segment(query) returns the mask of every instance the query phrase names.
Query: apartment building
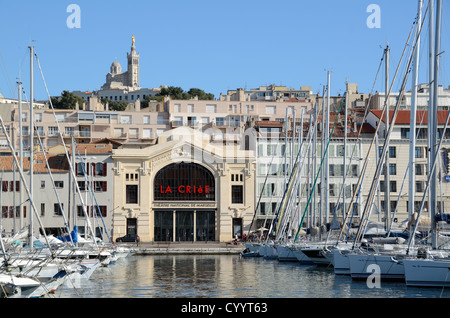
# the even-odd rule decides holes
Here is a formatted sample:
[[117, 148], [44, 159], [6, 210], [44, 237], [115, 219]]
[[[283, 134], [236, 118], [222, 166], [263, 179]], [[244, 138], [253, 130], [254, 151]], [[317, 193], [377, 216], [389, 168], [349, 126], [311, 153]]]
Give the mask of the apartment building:
[[[31, 188], [30, 163], [29, 157], [23, 157], [23, 180], [12, 156], [0, 156], [0, 164], [2, 168], [1, 185], [2, 226], [6, 233], [16, 233], [24, 227], [28, 227], [30, 223], [30, 213], [33, 213], [33, 230], [35, 237], [44, 230], [39, 226], [42, 222], [46, 234], [60, 235], [66, 232], [66, 227], [72, 230], [74, 225], [78, 226], [78, 231], [81, 235], [95, 231], [97, 237], [107, 240], [112, 228], [113, 201], [110, 194], [113, 188], [112, 177], [112, 146], [107, 144], [78, 144], [75, 148], [75, 156], [72, 160], [72, 148], [68, 147], [69, 160], [74, 163], [74, 174], [70, 170], [70, 166], [63, 146], [59, 145], [50, 149], [51, 154], [45, 156], [41, 153], [34, 155], [32, 185]], [[34, 210], [28, 197], [29, 192], [33, 195]], [[72, 181], [75, 174], [76, 184]]]
[[[106, 138], [115, 140], [121, 143], [126, 142], [154, 142], [158, 135], [169, 129], [168, 113], [159, 105], [141, 109], [139, 102], [130, 105], [132, 109], [120, 112], [104, 110], [102, 105], [91, 100], [87, 105], [86, 109], [76, 110], [49, 109], [48, 105], [34, 109], [33, 114], [36, 128], [34, 136], [34, 146], [39, 151], [41, 141], [45, 150], [60, 144], [70, 143], [72, 138], [79, 144], [88, 143]], [[20, 116], [18, 107], [15, 103], [10, 109], [10, 121], [5, 121], [6, 129], [16, 148], [19, 149], [19, 135], [22, 138], [24, 152], [29, 150], [30, 140], [30, 116], [28, 107], [23, 107], [21, 124], [19, 120]], [[0, 146], [3, 153], [8, 154], [9, 150], [5, 134], [0, 132]], [[23, 128], [20, 133], [20, 124]]]
[[301, 112], [307, 113], [311, 110], [313, 106], [311, 102], [264, 101], [232, 101], [216, 100], [212, 101], [200, 100], [174, 100], [168, 99], [166, 102], [166, 108], [169, 113], [169, 120], [172, 128], [185, 126], [190, 127], [195, 127], [205, 131], [211, 132], [215, 139], [223, 138], [227, 140], [236, 140], [240, 133], [249, 127], [254, 127], [257, 121], [274, 121], [285, 122], [287, 113], [291, 120], [294, 112], [300, 116]]
[[[414, 212], [409, 211], [409, 179], [410, 123], [410, 110], [399, 110], [391, 135], [387, 152], [389, 167], [389, 190], [390, 212], [394, 222], [400, 222], [407, 219], [408, 215], [418, 211], [421, 201], [425, 199], [423, 215], [429, 215], [428, 195], [424, 195], [429, 174], [428, 157], [429, 149], [427, 137], [427, 111], [418, 110], [416, 114], [416, 143], [414, 155], [414, 184], [415, 188], [414, 197]], [[449, 138], [450, 134], [447, 129], [438, 158], [438, 162], [436, 166], [437, 176], [438, 201], [436, 213], [446, 213], [450, 200], [449, 193], [450, 189], [449, 164], [450, 143]], [[366, 174], [373, 177], [381, 153], [384, 140], [385, 117], [381, 118], [381, 110], [371, 110], [367, 117], [367, 122], [374, 127], [380, 123], [378, 143], [373, 145], [369, 154], [369, 148], [372, 140], [367, 139], [363, 144], [363, 155], [368, 154], [370, 158]], [[384, 169], [380, 176], [380, 196], [374, 199], [380, 213], [372, 216], [374, 220], [384, 221], [385, 203]], [[438, 139], [441, 136], [447, 115], [447, 111], [440, 110], [438, 114]], [[362, 196], [367, 197], [372, 181], [369, 177], [365, 182], [365, 191]], [[393, 111], [390, 111], [391, 125]]]
[[[429, 106], [429, 97], [430, 93], [428, 84], [419, 84], [417, 91], [417, 106], [416, 106], [418, 110], [427, 110]], [[446, 110], [450, 109], [450, 85], [446, 90], [442, 85], [438, 85], [438, 110]], [[371, 97], [370, 106], [371, 109], [376, 109], [380, 110], [384, 107], [386, 96], [386, 92], [377, 92]], [[402, 98], [399, 102], [399, 109], [410, 109], [412, 101], [412, 95], [411, 91], [408, 91], [403, 94]], [[391, 92], [389, 96], [388, 102], [390, 109], [393, 109], [397, 104], [400, 94], [399, 92]]]

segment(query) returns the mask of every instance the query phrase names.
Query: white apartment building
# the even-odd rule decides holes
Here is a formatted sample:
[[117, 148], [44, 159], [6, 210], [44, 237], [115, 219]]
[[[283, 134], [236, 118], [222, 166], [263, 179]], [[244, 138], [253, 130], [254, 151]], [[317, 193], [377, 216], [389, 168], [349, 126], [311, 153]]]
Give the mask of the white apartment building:
[[[0, 163], [2, 167], [1, 186], [2, 226], [6, 233], [17, 233], [21, 228], [30, 226], [30, 213], [33, 213], [33, 232], [36, 237], [44, 231], [39, 227], [38, 216], [41, 221], [47, 234], [59, 235], [66, 231], [66, 224], [72, 231], [74, 225], [78, 225], [78, 231], [82, 236], [84, 232], [96, 231], [97, 236], [107, 240], [112, 228], [113, 199], [110, 194], [113, 188], [112, 177], [112, 146], [105, 144], [92, 144], [86, 145], [78, 144], [75, 149], [74, 167], [79, 191], [77, 192], [63, 147], [58, 145], [49, 150], [53, 153], [47, 155], [47, 162], [43, 154], [35, 154], [33, 164], [33, 186], [30, 188], [30, 164], [29, 157], [24, 157], [23, 166], [24, 183], [13, 161], [13, 156], [0, 156]], [[31, 205], [26, 186], [32, 194], [36, 213]], [[83, 209], [83, 205], [87, 206], [86, 211], [90, 224], [90, 228]], [[68, 148], [68, 153], [72, 161], [72, 149]]]
[[[417, 92], [417, 110], [427, 110], [429, 105], [429, 89], [428, 84], [419, 84]], [[450, 109], [450, 85], [446, 90], [442, 85], [438, 85], [438, 110], [446, 110]], [[371, 97], [370, 108], [373, 109], [383, 109], [385, 101], [385, 92], [377, 92]], [[410, 109], [411, 105], [411, 91], [405, 92], [399, 105], [399, 109]], [[389, 103], [390, 109], [393, 109], [396, 105], [399, 98], [400, 92], [391, 92], [389, 98]]]

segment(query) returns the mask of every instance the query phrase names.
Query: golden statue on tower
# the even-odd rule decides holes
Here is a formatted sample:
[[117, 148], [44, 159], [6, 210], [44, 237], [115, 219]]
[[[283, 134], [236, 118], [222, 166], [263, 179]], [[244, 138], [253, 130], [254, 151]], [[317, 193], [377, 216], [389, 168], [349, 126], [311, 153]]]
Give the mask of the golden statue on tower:
[[135, 46], [135, 37], [136, 36], [132, 35], [132, 46]]

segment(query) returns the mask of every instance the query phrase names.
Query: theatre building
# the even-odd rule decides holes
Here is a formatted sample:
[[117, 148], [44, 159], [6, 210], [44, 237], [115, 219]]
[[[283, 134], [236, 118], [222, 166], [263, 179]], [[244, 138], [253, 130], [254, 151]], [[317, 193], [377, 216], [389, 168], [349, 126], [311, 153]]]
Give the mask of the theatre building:
[[185, 127], [167, 131], [159, 137], [156, 144], [147, 146], [129, 144], [115, 150], [113, 155], [114, 189], [113, 239], [129, 234], [138, 234], [142, 242], [161, 241], [165, 242], [200, 241], [218, 241], [223, 242], [232, 240], [235, 233], [240, 237], [249, 227], [253, 218], [255, 206], [254, 186], [255, 182], [255, 165], [254, 150], [242, 150], [238, 143], [227, 144], [214, 142], [210, 135]]

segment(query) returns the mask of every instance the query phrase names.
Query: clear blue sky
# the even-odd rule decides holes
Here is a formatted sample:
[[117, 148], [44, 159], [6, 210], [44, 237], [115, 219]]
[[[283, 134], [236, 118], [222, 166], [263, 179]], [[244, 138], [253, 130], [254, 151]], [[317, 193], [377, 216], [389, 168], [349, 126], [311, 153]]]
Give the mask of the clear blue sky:
[[[97, 1], [74, 0], [66, 1], [14, 1], [0, 0], [0, 93], [6, 97], [17, 98], [16, 82], [19, 76], [29, 92], [29, 66], [28, 45], [34, 45], [51, 95], [58, 95], [64, 90], [95, 90], [101, 87], [113, 61], [117, 58], [126, 71], [126, 55], [130, 50], [132, 33], [136, 36], [136, 47], [140, 55], [140, 86], [148, 88], [164, 85], [181, 87], [186, 90], [195, 87], [213, 93], [217, 97], [229, 89], [250, 88], [272, 84], [292, 87], [311, 86], [314, 93], [322, 92], [322, 85], [326, 84], [327, 70], [332, 70], [332, 94], [344, 93], [345, 80], [358, 84], [361, 92], [370, 92], [385, 45], [389, 42], [391, 49], [391, 75], [395, 70], [416, 14], [417, 0], [344, 0], [340, 1], [322, 0], [313, 1], [293, 0], [231, 0]], [[71, 13], [65, 11], [72, 2], [81, 7], [81, 28], [68, 29], [66, 21]], [[381, 28], [368, 28], [366, 21], [370, 14], [366, 9], [372, 2], [380, 6]], [[47, 99], [38, 68], [35, 72], [35, 99]], [[449, 8], [444, 7], [443, 50], [449, 41]], [[449, 69], [445, 62], [450, 50], [442, 58], [442, 67]], [[374, 88], [384, 91], [382, 78]], [[445, 86], [449, 85], [444, 74], [441, 78]], [[423, 53], [427, 53], [427, 43], [421, 47]], [[427, 76], [425, 68], [422, 76]]]

